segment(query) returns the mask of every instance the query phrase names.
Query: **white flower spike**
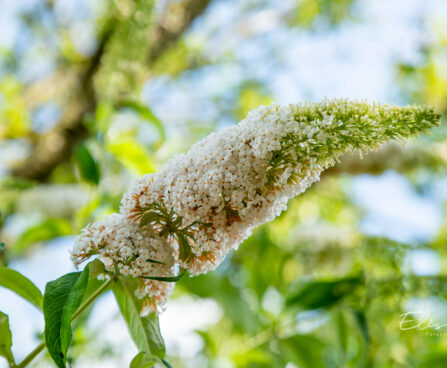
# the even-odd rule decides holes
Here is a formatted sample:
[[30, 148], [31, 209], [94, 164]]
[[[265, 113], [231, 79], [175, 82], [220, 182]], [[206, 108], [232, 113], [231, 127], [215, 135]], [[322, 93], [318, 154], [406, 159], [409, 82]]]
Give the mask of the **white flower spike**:
[[438, 125], [440, 117], [431, 107], [410, 106], [406, 107], [336, 99], [315, 103], [261, 107], [251, 112], [241, 123], [209, 136], [196, 144], [185, 154], [175, 156], [159, 173], [147, 175], [138, 180], [123, 197], [120, 214], [115, 214], [86, 227], [78, 238], [72, 253], [76, 265], [95, 254], [104, 263], [107, 271], [139, 278], [141, 283], [136, 295], [144, 300], [142, 314], [163, 310], [168, 296], [173, 292], [173, 282], [181, 270], [188, 270], [191, 275], [196, 275], [216, 268], [231, 249], [235, 248], [250, 235], [253, 228], [273, 219], [286, 209], [287, 200], [303, 192], [318, 179], [322, 171], [335, 164], [340, 155], [346, 151], [360, 150], [365, 153], [390, 140], [401, 141]]

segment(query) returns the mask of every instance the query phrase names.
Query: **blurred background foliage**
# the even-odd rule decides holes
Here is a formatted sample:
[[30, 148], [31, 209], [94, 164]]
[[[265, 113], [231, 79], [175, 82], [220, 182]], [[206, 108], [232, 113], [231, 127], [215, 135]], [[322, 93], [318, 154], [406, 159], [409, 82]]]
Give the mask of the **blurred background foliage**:
[[[0, 250], [0, 264], [21, 268], [31, 280], [59, 265], [69, 271], [68, 251], [80, 229], [90, 222], [119, 209], [121, 195], [137, 175], [158, 171], [173, 154], [183, 151], [210, 132], [238, 122], [252, 109], [275, 100], [284, 103], [342, 93], [347, 97], [371, 97], [398, 103], [432, 103], [444, 114], [447, 110], [447, 12], [442, 1], [302, 0], [247, 0], [236, 2], [221, 0], [133, 0], [95, 1], [29, 0], [16, 2], [2, 1], [0, 48], [0, 235], [6, 246]], [[447, 363], [447, 331], [433, 328], [403, 330], [399, 327], [402, 313], [424, 311], [437, 323], [447, 324], [446, 194], [447, 132], [445, 123], [430, 136], [413, 141], [404, 148], [393, 143], [364, 158], [348, 155], [307, 192], [290, 202], [287, 212], [258, 230], [213, 273], [180, 281], [161, 324], [167, 340], [169, 361], [176, 367], [445, 367]], [[116, 307], [110, 298], [102, 301], [75, 331], [71, 362], [74, 367], [122, 367], [134, 349], [120, 322]], [[33, 322], [16, 339], [13, 346], [19, 358], [27, 353], [42, 322]], [[395, 30], [398, 42], [410, 44], [411, 52], [391, 52], [388, 60], [379, 35], [390, 37]], [[356, 85], [357, 74], [341, 70], [329, 49], [336, 49], [343, 64], [356, 66], [362, 53], [369, 61]], [[1, 294], [0, 309], [10, 314], [10, 320], [28, 317], [11, 312], [17, 301], [8, 293]], [[412, 203], [393, 202], [396, 192], [380, 192], [397, 182], [400, 192], [411, 193]], [[367, 37], [354, 42], [346, 35], [364, 24], [369, 24]], [[414, 214], [408, 222], [387, 216], [390, 206], [403, 215]], [[120, 348], [103, 335], [124, 335]], [[112, 311], [99, 326], [97, 309]], [[52, 366], [44, 355], [34, 366]], [[384, 85], [386, 92], [374, 90], [373, 79]], [[389, 71], [385, 78], [378, 72], [385, 64]], [[310, 76], [297, 83], [296, 72]], [[380, 206], [378, 214], [371, 214], [372, 203]], [[381, 22], [388, 13], [392, 28]], [[364, 188], [372, 185], [376, 196]], [[311, 71], [310, 64], [316, 64], [317, 73]], [[346, 50], [356, 44], [359, 50]]]

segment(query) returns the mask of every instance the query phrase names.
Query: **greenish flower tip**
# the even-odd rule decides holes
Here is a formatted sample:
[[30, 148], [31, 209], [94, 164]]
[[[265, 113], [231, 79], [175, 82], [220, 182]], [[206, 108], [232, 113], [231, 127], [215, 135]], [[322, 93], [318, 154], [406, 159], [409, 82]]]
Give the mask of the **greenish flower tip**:
[[353, 149], [357, 148], [361, 149], [376, 148], [385, 141], [392, 140], [402, 141], [439, 125], [441, 116], [432, 106], [419, 106], [415, 105], [402, 107], [389, 104], [369, 103], [362, 101], [350, 101], [346, 99], [327, 99], [320, 103], [309, 103], [293, 105], [292, 109], [295, 119], [306, 132], [310, 130], [304, 126], [312, 127], [313, 134], [318, 130], [318, 134], [307, 135], [307, 138], [322, 137], [326, 135], [329, 139], [318, 142], [329, 145], [328, 151], [335, 150]]

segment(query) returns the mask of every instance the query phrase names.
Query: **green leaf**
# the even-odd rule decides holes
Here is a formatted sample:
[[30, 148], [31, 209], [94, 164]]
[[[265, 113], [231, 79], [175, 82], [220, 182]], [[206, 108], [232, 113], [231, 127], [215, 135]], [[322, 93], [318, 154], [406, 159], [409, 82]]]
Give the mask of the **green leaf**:
[[181, 260], [185, 260], [189, 259], [193, 256], [192, 252], [191, 247], [185, 235], [179, 232], [178, 234], [177, 232], [177, 239], [179, 246], [179, 255]]
[[146, 262], [158, 264], [164, 264], [166, 263], [156, 260], [152, 259], [148, 258], [150, 259], [146, 259]]
[[42, 295], [39, 289], [27, 278], [17, 271], [9, 268], [0, 266], [0, 285], [6, 288], [11, 290], [31, 303], [39, 309], [42, 309]]
[[147, 151], [135, 138], [123, 136], [110, 141], [108, 141], [106, 145], [107, 150], [116, 157], [116, 159], [122, 163], [126, 167], [141, 175], [142, 174], [150, 173], [155, 171], [155, 163], [153, 159]]
[[217, 301], [222, 308], [226, 317], [230, 319], [235, 330], [245, 333], [255, 334], [259, 326], [259, 315], [244, 298], [241, 298], [242, 288], [234, 285], [225, 274], [221, 275], [214, 272], [205, 275], [201, 275], [194, 277], [188, 277], [182, 280], [181, 286], [189, 292], [202, 298], [211, 298]]
[[168, 282], [176, 282], [180, 280], [186, 272], [187, 271], [183, 271], [183, 272], [176, 276], [170, 277], [166, 277], [148, 276], [141, 276], [141, 278], [152, 280]]
[[[98, 279], [98, 275], [105, 273], [104, 264], [97, 259], [95, 259], [89, 263], [89, 277], [87, 286], [81, 305], [88, 301], [99, 289], [103, 289], [104, 284], [108, 282], [108, 279]], [[89, 304], [81, 314], [72, 320], [72, 329], [75, 329], [79, 326], [83, 326], [87, 322], [90, 315], [93, 309], [94, 303]], [[101, 292], [106, 292], [109, 288], [107, 288]]]
[[100, 178], [100, 174], [99, 167], [97, 163], [86, 146], [80, 143], [74, 150], [74, 156], [79, 168], [82, 178], [86, 181], [98, 185]]
[[158, 221], [163, 218], [162, 217], [161, 215], [155, 212], [148, 212], [144, 214], [141, 219], [139, 225], [141, 227], [145, 226], [155, 221]]
[[45, 323], [45, 340], [48, 351], [58, 367], [65, 368], [66, 355], [72, 335], [71, 326], [71, 320], [73, 315], [79, 307], [84, 296], [87, 287], [89, 274], [89, 265], [87, 265], [82, 272], [77, 272], [69, 273], [53, 281], [47, 283], [43, 300], [43, 304]]
[[10, 365], [14, 365], [14, 358], [11, 350], [12, 344], [12, 336], [9, 325], [9, 319], [7, 315], [1, 312], [0, 313], [0, 355], [6, 358]]
[[142, 308], [142, 301], [135, 296], [135, 291], [139, 284], [139, 280], [131, 277], [122, 277], [114, 285], [113, 290], [121, 312], [128, 326], [130, 333], [140, 352], [150, 353], [157, 357], [164, 358], [165, 354], [165, 348], [163, 339], [160, 331], [158, 317], [153, 313], [144, 317], [139, 316]]
[[429, 350], [428, 353], [418, 359], [418, 364], [414, 367], [420, 368], [424, 368], [428, 367], [433, 368], [443, 368], [447, 366], [447, 353], [446, 353], [442, 351], [437, 351]]
[[291, 361], [298, 366], [305, 368], [326, 367], [323, 357], [324, 343], [318, 339], [310, 335], [294, 335], [294, 336], [284, 339], [279, 340], [280, 344], [279, 348], [286, 361]]
[[355, 321], [360, 331], [362, 337], [365, 343], [365, 344], [369, 344], [370, 340], [370, 337], [369, 330], [365, 314], [362, 310], [352, 310], [352, 311], [354, 318]]
[[35, 226], [30, 227], [23, 233], [19, 239], [11, 249], [15, 254], [19, 254], [23, 252], [27, 247], [38, 242], [55, 238], [56, 237], [69, 235], [72, 233], [70, 224], [67, 220], [63, 219], [48, 219]]
[[149, 368], [153, 366], [157, 361], [156, 357], [149, 353], [143, 352], [139, 352], [133, 359], [130, 364], [129, 368]]
[[99, 259], [95, 259], [89, 263], [89, 275], [90, 279], [92, 279], [97, 278], [100, 274], [104, 274], [105, 270], [105, 266], [104, 265]]
[[288, 306], [298, 306], [304, 309], [309, 309], [328, 308], [332, 306], [348, 295], [352, 294], [361, 281], [361, 277], [351, 277], [332, 281], [316, 281], [310, 282], [301, 287], [298, 291], [288, 298], [286, 304]]
[[0, 242], [0, 256], [2, 254], [5, 248], [5, 243], [4, 242]]
[[95, 113], [95, 129], [101, 132], [106, 133], [109, 128], [111, 119], [115, 113], [115, 109], [113, 105], [110, 101], [100, 101], [97, 105]]
[[357, 309], [353, 309], [351, 310], [355, 325], [361, 337], [360, 342], [360, 357], [358, 361], [358, 367], [364, 367], [370, 366], [373, 359], [370, 349], [370, 335], [367, 320], [364, 311]]
[[160, 143], [165, 140], [165, 133], [163, 123], [157, 118], [149, 107], [145, 105], [138, 103], [134, 101], [126, 101], [121, 106], [130, 108], [134, 110], [145, 120], [152, 123], [156, 127], [159, 132], [160, 136]]
[[348, 331], [348, 327], [342, 310], [335, 310], [332, 314], [333, 319], [335, 327], [336, 339], [336, 344], [338, 348], [339, 361], [338, 366], [342, 367], [345, 366], [345, 362], [347, 353], [348, 341], [349, 334]]

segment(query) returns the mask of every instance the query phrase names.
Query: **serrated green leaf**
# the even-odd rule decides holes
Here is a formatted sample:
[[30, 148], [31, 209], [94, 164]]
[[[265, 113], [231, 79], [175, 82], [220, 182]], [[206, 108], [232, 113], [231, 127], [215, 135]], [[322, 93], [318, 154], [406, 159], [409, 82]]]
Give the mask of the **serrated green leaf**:
[[45, 323], [45, 340], [48, 351], [58, 367], [65, 368], [67, 350], [72, 337], [71, 324], [71, 320], [73, 315], [79, 307], [84, 296], [87, 286], [89, 274], [89, 265], [87, 265], [82, 272], [77, 272], [69, 273], [51, 282], [47, 283], [43, 300], [43, 304]]
[[52, 239], [56, 237], [69, 235], [72, 233], [70, 224], [67, 220], [63, 219], [47, 219], [37, 225], [31, 227], [26, 230], [10, 250], [16, 254], [21, 254], [27, 247], [38, 242], [47, 240]]
[[5, 267], [0, 266], [0, 285], [14, 292], [31, 303], [39, 309], [42, 309], [42, 295], [39, 289], [27, 278], [19, 272], [15, 270]]
[[14, 358], [11, 350], [12, 344], [12, 336], [9, 324], [9, 319], [7, 315], [1, 312], [0, 313], [0, 356], [5, 357], [10, 364], [14, 364]]
[[142, 318], [140, 314], [142, 307], [142, 301], [135, 296], [135, 291], [139, 285], [139, 280], [129, 277], [122, 277], [113, 285], [113, 290], [121, 312], [128, 326], [131, 335], [140, 352], [150, 353], [157, 357], [164, 358], [165, 354], [165, 345], [160, 331], [158, 317], [153, 313]]
[[157, 358], [152, 355], [152, 354], [144, 352], [139, 352], [133, 359], [130, 364], [129, 368], [148, 368], [153, 367], [153, 365], [157, 362]]
[[86, 146], [81, 144], [75, 148], [74, 152], [74, 156], [80, 171], [81, 177], [86, 181], [98, 185], [100, 178], [100, 174], [99, 167], [97, 163]]
[[348, 295], [352, 294], [361, 281], [361, 277], [351, 277], [332, 281], [315, 281], [307, 283], [301, 287], [298, 291], [290, 296], [287, 300], [286, 305], [289, 306], [297, 306], [306, 309], [328, 308], [332, 306]]

